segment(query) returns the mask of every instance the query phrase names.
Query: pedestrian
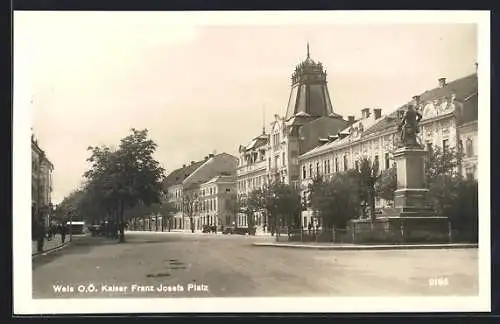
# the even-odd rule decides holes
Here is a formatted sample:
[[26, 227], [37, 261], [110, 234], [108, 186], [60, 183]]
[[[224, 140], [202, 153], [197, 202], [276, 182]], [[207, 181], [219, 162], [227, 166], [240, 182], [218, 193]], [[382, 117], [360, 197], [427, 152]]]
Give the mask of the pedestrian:
[[61, 241], [63, 245], [65, 243], [66, 231], [66, 226], [63, 225], [65, 224], [61, 224], [59, 225], [60, 227]]
[[43, 252], [43, 249], [45, 237], [45, 228], [43, 224], [39, 221], [40, 222], [37, 222], [38, 233], [37, 244], [37, 251], [39, 252]]

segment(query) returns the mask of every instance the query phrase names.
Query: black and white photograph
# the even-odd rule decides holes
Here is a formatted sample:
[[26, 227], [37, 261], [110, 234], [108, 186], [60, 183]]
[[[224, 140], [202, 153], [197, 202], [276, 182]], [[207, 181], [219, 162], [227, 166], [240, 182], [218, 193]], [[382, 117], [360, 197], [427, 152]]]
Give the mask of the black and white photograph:
[[21, 314], [94, 313], [297, 312], [405, 312], [490, 311], [490, 145], [489, 121], [490, 101], [489, 13], [479, 11], [237, 12], [16, 11], [13, 17], [14, 104], [13, 203], [14, 312]]

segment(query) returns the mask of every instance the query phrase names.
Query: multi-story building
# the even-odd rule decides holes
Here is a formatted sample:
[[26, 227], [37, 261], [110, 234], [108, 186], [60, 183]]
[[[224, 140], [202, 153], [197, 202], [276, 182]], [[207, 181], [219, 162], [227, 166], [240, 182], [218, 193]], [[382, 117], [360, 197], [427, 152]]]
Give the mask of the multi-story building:
[[197, 220], [196, 227], [197, 230], [201, 230], [204, 225], [221, 227], [219, 226], [231, 226], [234, 221], [233, 211], [228, 207], [226, 202], [236, 193], [236, 178], [234, 174], [229, 176], [217, 176], [200, 185], [200, 195], [198, 212], [195, 216]]
[[[231, 177], [234, 179], [236, 175], [236, 170], [238, 162], [238, 158], [226, 153], [207, 155], [203, 161], [191, 161], [190, 165], [185, 165], [169, 174], [164, 181], [164, 191], [167, 193], [166, 198], [176, 207], [177, 211], [173, 217], [173, 229], [191, 230], [191, 223], [197, 231], [202, 229], [202, 217], [210, 216], [217, 222], [220, 217], [219, 213], [219, 209], [211, 210], [207, 213], [201, 210], [202, 202], [207, 200], [208, 196], [202, 196], [202, 187], [204, 187], [212, 180], [216, 182], [215, 188], [220, 189]], [[236, 185], [233, 179], [233, 191]]]
[[52, 174], [54, 167], [47, 157], [45, 152], [39, 146], [33, 135], [31, 138], [32, 158], [32, 209], [33, 217], [38, 217], [47, 226], [49, 225], [51, 212], [52, 212], [52, 203], [51, 196], [53, 189], [52, 178]]
[[[318, 138], [318, 146], [304, 153], [300, 157], [302, 193], [306, 199], [308, 185], [316, 175], [327, 176], [356, 167], [362, 157], [368, 157], [373, 161], [378, 159], [381, 169], [388, 169], [393, 165], [392, 154], [399, 136], [398, 125], [406, 104], [387, 115], [382, 117], [380, 109], [363, 109], [361, 119], [337, 133], [324, 138]], [[471, 176], [476, 177], [477, 157], [477, 120], [478, 116], [477, 107], [477, 73], [448, 83], [443, 77], [438, 80], [438, 86], [419, 95], [413, 97], [412, 102], [422, 114], [419, 139], [427, 148], [434, 146], [453, 148], [457, 150], [463, 150], [465, 141], [465, 158], [463, 162], [463, 170]], [[303, 227], [312, 221], [312, 211], [308, 210], [302, 213]]]
[[[255, 138], [247, 146], [240, 146], [240, 154], [237, 178], [239, 195], [243, 195], [270, 182], [277, 181], [298, 185], [300, 180], [299, 156], [317, 145], [317, 139], [339, 131], [351, 122], [353, 122], [352, 118], [345, 120], [339, 115], [334, 113], [327, 84], [327, 74], [322, 64], [311, 59], [308, 46], [306, 59], [296, 66], [291, 78], [291, 89], [285, 116], [276, 115], [270, 126], [269, 135], [264, 131], [262, 135]], [[266, 222], [264, 213], [258, 213], [257, 224], [263, 224], [257, 227], [258, 231]], [[246, 224], [245, 216], [241, 214], [242, 224]]]

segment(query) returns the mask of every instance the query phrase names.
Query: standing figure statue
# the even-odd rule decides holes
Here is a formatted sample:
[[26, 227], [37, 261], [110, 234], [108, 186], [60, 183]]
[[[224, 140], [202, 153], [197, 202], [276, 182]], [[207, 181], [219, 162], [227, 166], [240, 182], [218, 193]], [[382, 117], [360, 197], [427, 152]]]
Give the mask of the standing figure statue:
[[418, 125], [421, 119], [422, 119], [422, 115], [416, 110], [412, 104], [409, 104], [406, 111], [404, 113], [400, 123], [399, 128], [401, 132], [401, 145], [404, 147], [420, 147], [419, 143], [417, 139], [417, 134], [419, 133], [419, 129]]

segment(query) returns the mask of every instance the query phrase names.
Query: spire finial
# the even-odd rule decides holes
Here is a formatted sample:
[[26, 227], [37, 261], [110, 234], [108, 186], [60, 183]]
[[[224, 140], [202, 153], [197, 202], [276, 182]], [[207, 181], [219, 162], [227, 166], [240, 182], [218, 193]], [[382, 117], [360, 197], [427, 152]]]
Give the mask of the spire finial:
[[262, 130], [262, 134], [265, 135], [265, 105], [263, 105], [263, 121]]
[[310, 56], [310, 51], [309, 42], [307, 42], [307, 57], [309, 60]]

